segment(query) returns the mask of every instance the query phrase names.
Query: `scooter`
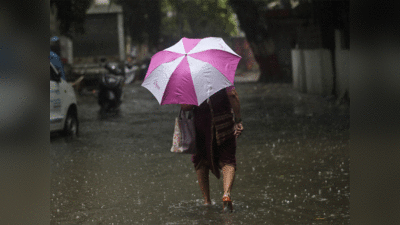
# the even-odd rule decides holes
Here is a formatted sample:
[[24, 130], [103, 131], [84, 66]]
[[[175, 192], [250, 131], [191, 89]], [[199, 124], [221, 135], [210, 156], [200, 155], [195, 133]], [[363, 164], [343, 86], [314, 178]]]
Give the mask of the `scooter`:
[[125, 78], [123, 72], [119, 69], [117, 65], [113, 65], [109, 63], [104, 66], [108, 72], [101, 75], [99, 83], [98, 102], [100, 106], [100, 115], [104, 116], [110, 113], [119, 113], [119, 108], [122, 102], [121, 100], [122, 94], [122, 86], [123, 88]]

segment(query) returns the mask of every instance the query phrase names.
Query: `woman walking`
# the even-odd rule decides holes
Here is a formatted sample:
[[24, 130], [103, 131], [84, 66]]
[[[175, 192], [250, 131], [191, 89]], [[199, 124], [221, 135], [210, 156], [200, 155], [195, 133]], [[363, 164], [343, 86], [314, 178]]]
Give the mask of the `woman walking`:
[[213, 95], [199, 106], [187, 105], [181, 105], [182, 110], [186, 111], [193, 109], [196, 131], [196, 141], [197, 153], [191, 156], [197, 175], [199, 185], [203, 195], [205, 205], [211, 205], [209, 185], [209, 170], [219, 179], [221, 169], [223, 176], [223, 183], [224, 193], [222, 198], [223, 204], [223, 209], [232, 211], [232, 200], [230, 196], [235, 177], [236, 165], [236, 138], [239, 137], [243, 129], [241, 118], [239, 98], [234, 86], [222, 89]]

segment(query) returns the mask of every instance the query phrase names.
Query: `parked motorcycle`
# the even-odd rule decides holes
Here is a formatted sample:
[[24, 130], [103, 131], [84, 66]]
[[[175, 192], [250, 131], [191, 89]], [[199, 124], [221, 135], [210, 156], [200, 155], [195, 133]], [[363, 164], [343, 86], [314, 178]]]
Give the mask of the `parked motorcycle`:
[[119, 108], [122, 102], [122, 88], [124, 84], [125, 77], [123, 71], [115, 64], [107, 63], [105, 66], [108, 72], [101, 75], [99, 83], [98, 103], [100, 106], [100, 114], [103, 116], [111, 112], [115, 113], [119, 113]]

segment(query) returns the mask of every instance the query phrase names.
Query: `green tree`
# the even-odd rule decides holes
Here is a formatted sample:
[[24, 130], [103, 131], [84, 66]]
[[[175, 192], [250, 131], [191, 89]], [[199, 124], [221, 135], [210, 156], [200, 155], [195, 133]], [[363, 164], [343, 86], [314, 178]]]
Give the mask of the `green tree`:
[[235, 22], [233, 18], [233, 11], [227, 3], [227, 0], [162, 0], [162, 13], [163, 17], [162, 19], [161, 34], [165, 37], [169, 38], [175, 41], [182, 37], [195, 38], [203, 38], [209, 36], [229, 37], [236, 34], [238, 32], [235, 28]]
[[[175, 41], [179, 40], [181, 37], [198, 38], [209, 36], [229, 37], [233, 35], [237, 34], [233, 11], [227, 0], [110, 0], [110, 2], [118, 4], [123, 7], [124, 15], [124, 23], [126, 34], [130, 35], [133, 42], [139, 44], [144, 43], [148, 43], [150, 48], [157, 47], [161, 39]], [[86, 17], [86, 12], [94, 0], [50, 0], [51, 4], [56, 6], [57, 10], [57, 18], [60, 23], [60, 33], [63, 35], [68, 35], [75, 32], [80, 33], [84, 33], [84, 21]]]
[[227, 3], [228, 0], [136, 0], [110, 0], [123, 6], [124, 14], [124, 22], [126, 29], [126, 33], [132, 37], [132, 41], [138, 44], [144, 43], [148, 43], [150, 48], [159, 47], [160, 40], [164, 40], [164, 45], [167, 45], [178, 40], [182, 37], [195, 38], [200, 38], [208, 36], [213, 36], [228, 37], [237, 33], [235, 26], [235, 21], [233, 18], [233, 11]]

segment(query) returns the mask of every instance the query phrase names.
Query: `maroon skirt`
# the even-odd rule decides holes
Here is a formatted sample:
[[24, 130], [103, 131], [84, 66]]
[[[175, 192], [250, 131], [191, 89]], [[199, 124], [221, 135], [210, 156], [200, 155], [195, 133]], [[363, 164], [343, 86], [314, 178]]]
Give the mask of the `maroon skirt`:
[[[196, 169], [200, 166], [203, 165], [207, 166], [218, 179], [220, 178], [220, 164], [228, 164], [234, 166], [236, 170], [236, 139], [233, 134], [233, 132], [224, 132], [229, 133], [222, 138], [217, 139], [216, 131], [211, 112], [210, 107], [206, 102], [197, 107], [195, 107], [194, 112], [196, 132], [196, 141], [197, 153], [192, 155], [192, 161]], [[233, 130], [233, 124], [228, 127], [228, 130]]]

